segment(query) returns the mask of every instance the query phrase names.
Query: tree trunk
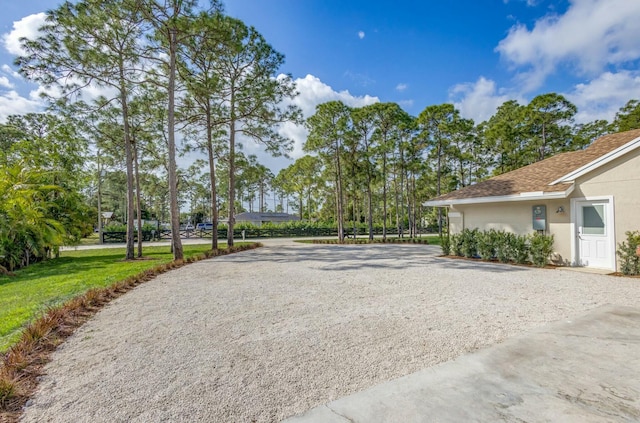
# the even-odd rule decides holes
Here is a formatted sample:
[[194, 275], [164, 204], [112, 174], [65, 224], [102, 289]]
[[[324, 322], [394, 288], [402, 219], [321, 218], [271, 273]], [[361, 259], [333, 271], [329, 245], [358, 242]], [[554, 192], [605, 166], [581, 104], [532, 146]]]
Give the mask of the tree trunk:
[[299, 215], [301, 221], [303, 218], [303, 197], [304, 195], [302, 191], [301, 190], [298, 194], [299, 206]]
[[262, 213], [264, 212], [264, 182], [262, 181], [260, 181], [259, 200], [260, 201], [259, 208], [259, 212]]
[[342, 172], [339, 154], [340, 152], [340, 145], [338, 140], [336, 144], [335, 161], [336, 159], [336, 184], [337, 206], [336, 204], [337, 210], [338, 238], [340, 243], [344, 242], [344, 223], [343, 199], [342, 184]]
[[[403, 189], [404, 190], [403, 197], [403, 210], [406, 204], [406, 210], [407, 217], [409, 229], [409, 234], [410, 238], [414, 238], [416, 236], [414, 219], [415, 217], [412, 210], [412, 205], [411, 188], [409, 175], [409, 171], [405, 168], [403, 171], [403, 175], [405, 186]], [[406, 199], [406, 203], [405, 202], [405, 197]]]
[[103, 235], [102, 214], [102, 193], [101, 188], [102, 180], [101, 182], [102, 177], [101, 170], [100, 154], [100, 150], [98, 147], [97, 152], [97, 156], [98, 178], [97, 208], [98, 214], [98, 223], [99, 243], [102, 244], [103, 242]]
[[169, 40], [170, 62], [168, 89], [168, 149], [169, 163], [168, 176], [170, 199], [170, 207], [172, 238], [172, 248], [174, 260], [182, 260], [184, 256], [180, 235], [180, 219], [178, 203], [178, 188], [175, 137], [175, 88], [176, 66], [176, 53], [177, 45], [175, 29], [168, 29]]
[[369, 236], [368, 237], [369, 240], [373, 240], [374, 236], [373, 219], [373, 198], [371, 184], [372, 186], [372, 180], [369, 168], [367, 171], [367, 219]]
[[136, 194], [137, 221], [138, 248], [137, 257], [141, 258], [143, 256], [142, 241], [141, 203], [140, 185], [139, 172], [138, 149], [134, 139], [133, 145], [134, 167]]
[[[401, 203], [399, 197], [398, 179], [397, 162], [394, 167], [394, 172], [393, 176], [394, 180], [394, 192], [395, 210], [396, 228], [398, 236], [401, 238], [403, 237], [403, 230], [402, 225], [400, 219], [400, 211]], [[399, 183], [402, 184], [402, 178]]]
[[540, 161], [544, 160], [545, 156], [546, 142], [546, 127], [544, 123], [542, 125], [542, 144], [539, 153], [539, 161]]
[[[437, 159], [437, 188], [436, 186], [437, 192], [437, 196], [441, 196], [441, 166], [442, 156], [441, 158], [442, 152], [442, 142], [438, 136]], [[442, 237], [442, 208], [438, 206], [438, 222], [439, 236]]]
[[218, 220], [217, 197], [216, 179], [215, 170], [215, 159], [214, 155], [211, 122], [211, 115], [210, 104], [207, 107], [207, 149], [209, 164], [211, 191], [211, 205], [210, 203], [212, 220], [212, 242], [211, 246], [212, 250], [218, 250]]
[[355, 239], [357, 232], [358, 209], [358, 203], [357, 192], [353, 191], [351, 195], [352, 195], [351, 203], [352, 205], [352, 233]]
[[[229, 154], [229, 188], [228, 220], [227, 243], [229, 247], [233, 246], [233, 232], [235, 221], [235, 146], [235, 122], [233, 116], [230, 123]], [[234, 99], [232, 94], [231, 106], [232, 110], [232, 117], [233, 115]]]
[[134, 260], [134, 243], [133, 198], [134, 183], [133, 170], [133, 158], [130, 134], [130, 130], [127, 100], [123, 66], [121, 62], [120, 72], [121, 76], [120, 93], [120, 99], [122, 108], [125, 151], [125, 155], [127, 179], [127, 193], [126, 198], [127, 202], [126, 209], [127, 213], [126, 222], [127, 227], [126, 242], [126, 260]]
[[418, 215], [418, 210], [422, 210], [422, 207], [418, 208], [418, 195], [416, 191], [416, 176], [415, 172], [411, 172], [411, 190], [413, 193], [412, 209], [413, 211], [413, 225], [414, 227], [413, 232], [418, 236], [418, 221], [419, 223], [422, 216], [422, 214]]
[[[399, 144], [400, 168], [400, 206], [402, 213], [403, 223], [406, 215], [407, 220], [409, 235], [410, 239], [414, 237], [412, 229], [410, 208], [409, 191], [408, 171], [406, 166], [402, 144]], [[404, 210], [406, 205], [406, 211]]]
[[382, 174], [383, 180], [383, 235], [383, 240], [386, 240], [387, 236], [387, 157], [385, 152], [383, 155], [383, 170]]

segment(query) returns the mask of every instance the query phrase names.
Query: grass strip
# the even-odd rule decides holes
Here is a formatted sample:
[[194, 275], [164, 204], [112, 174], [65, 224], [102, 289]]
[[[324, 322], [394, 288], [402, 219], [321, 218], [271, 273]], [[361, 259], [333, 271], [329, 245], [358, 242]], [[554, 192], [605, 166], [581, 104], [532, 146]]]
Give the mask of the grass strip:
[[[35, 264], [16, 271], [14, 277], [0, 276], [0, 353], [4, 352], [17, 341], [26, 325], [41, 313], [93, 288], [105, 287], [151, 268], [171, 262], [173, 257], [168, 246], [152, 246], [144, 248], [144, 259], [125, 262], [125, 248], [110, 248], [70, 251], [63, 251], [59, 258]], [[204, 253], [211, 246], [203, 244], [201, 245], [184, 245], [185, 258]]]

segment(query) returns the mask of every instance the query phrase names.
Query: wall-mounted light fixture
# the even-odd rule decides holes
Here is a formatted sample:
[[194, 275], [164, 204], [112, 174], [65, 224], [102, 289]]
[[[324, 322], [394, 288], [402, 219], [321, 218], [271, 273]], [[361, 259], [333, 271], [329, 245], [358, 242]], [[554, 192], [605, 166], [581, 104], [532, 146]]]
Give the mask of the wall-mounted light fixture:
[[563, 206], [559, 206], [556, 211], [556, 213], [564, 213], [564, 209]]

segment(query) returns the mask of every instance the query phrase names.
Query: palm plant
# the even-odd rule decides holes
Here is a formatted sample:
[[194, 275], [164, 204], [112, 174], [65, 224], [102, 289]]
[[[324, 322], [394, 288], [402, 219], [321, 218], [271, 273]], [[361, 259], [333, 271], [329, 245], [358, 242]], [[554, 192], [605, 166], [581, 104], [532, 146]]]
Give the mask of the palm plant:
[[65, 230], [61, 223], [51, 218], [48, 214], [52, 207], [52, 194], [61, 191], [59, 187], [46, 183], [47, 175], [43, 172], [16, 165], [0, 168], [0, 257], [0, 264], [10, 271], [29, 264], [34, 260], [43, 259], [63, 243]]

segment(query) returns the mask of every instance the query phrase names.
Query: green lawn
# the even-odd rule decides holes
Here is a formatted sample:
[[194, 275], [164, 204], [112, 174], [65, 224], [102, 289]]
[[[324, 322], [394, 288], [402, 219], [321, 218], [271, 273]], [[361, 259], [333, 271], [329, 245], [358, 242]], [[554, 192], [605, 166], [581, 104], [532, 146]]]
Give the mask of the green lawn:
[[[0, 276], [0, 352], [4, 351], [18, 340], [22, 329], [35, 317], [48, 308], [62, 303], [95, 287], [105, 287], [155, 266], [173, 261], [168, 246], [144, 247], [143, 253], [146, 259], [130, 262], [124, 262], [125, 248], [66, 251], [62, 252], [60, 258], [33, 265], [15, 272], [15, 277]], [[199, 254], [210, 249], [210, 245], [184, 245], [185, 258]]]

